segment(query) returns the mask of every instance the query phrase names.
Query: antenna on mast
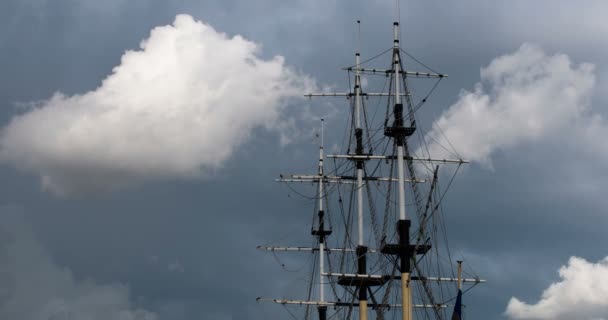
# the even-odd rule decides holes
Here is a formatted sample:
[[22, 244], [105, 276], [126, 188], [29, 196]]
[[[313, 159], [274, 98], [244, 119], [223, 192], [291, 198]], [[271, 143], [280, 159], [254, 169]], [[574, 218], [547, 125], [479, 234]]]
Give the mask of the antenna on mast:
[[321, 144], [320, 146], [322, 150], [324, 146], [324, 120], [325, 119], [321, 118]]
[[356, 52], [359, 53], [361, 48], [361, 21], [359, 20], [357, 20], [357, 45]]
[[399, 24], [401, 23], [400, 19], [401, 15], [400, 6], [400, 0], [395, 0], [396, 4], [396, 12], [395, 10], [396, 16], [396, 20]]

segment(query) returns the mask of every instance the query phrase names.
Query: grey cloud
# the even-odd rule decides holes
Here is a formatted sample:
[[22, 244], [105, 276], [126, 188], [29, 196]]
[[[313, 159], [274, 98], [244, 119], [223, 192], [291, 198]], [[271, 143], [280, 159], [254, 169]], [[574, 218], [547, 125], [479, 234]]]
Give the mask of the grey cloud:
[[4, 207], [0, 209], [0, 275], [2, 279], [0, 289], [0, 315], [5, 319], [13, 319], [34, 320], [43, 319], [64, 320], [77, 318], [98, 319], [153, 320], [157, 319], [155, 314], [144, 309], [138, 308], [132, 304], [128, 287], [121, 284], [97, 284], [93, 280], [77, 281], [69, 269], [58, 266], [38, 241], [19, 213], [10, 208]]
[[588, 126], [587, 121], [580, 121], [590, 109], [590, 103], [595, 85], [594, 65], [586, 63], [574, 67], [568, 56], [562, 54], [547, 55], [537, 46], [525, 43], [516, 52], [498, 57], [481, 70], [481, 82], [476, 84], [474, 90], [461, 92], [459, 100], [447, 109], [433, 124], [431, 131], [425, 135], [428, 145], [425, 150], [419, 149], [418, 153], [427, 152], [438, 158], [462, 157], [490, 165], [491, 154], [499, 150], [507, 150], [525, 142], [540, 141], [546, 137], [572, 128], [573, 124], [579, 120], [581, 126]]

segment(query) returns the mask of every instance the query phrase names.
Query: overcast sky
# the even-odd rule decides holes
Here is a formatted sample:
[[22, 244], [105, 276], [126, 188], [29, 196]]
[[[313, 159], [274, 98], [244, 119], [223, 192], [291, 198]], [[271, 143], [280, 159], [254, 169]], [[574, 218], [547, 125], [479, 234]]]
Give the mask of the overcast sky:
[[[482, 1], [401, 0], [399, 15], [393, 1], [272, 1], [190, 0], [146, 1], [7, 0], [0, 2], [0, 163], [0, 319], [270, 319], [290, 317], [281, 306], [256, 304], [256, 296], [292, 297], [302, 280], [285, 271], [272, 256], [255, 250], [258, 243], [309, 245], [310, 201], [299, 199], [272, 181], [282, 172], [315, 170], [316, 146], [314, 131], [321, 116], [327, 119], [327, 145], [340, 145], [347, 114], [340, 103], [311, 105], [293, 97], [316, 88], [346, 89], [349, 83], [339, 68], [353, 64], [356, 45], [355, 20], [362, 19], [361, 52], [363, 60], [390, 47], [392, 22], [400, 18], [404, 49], [435, 69], [450, 75], [418, 116], [429, 138], [438, 138], [440, 127], [452, 140], [457, 151], [474, 162], [459, 174], [445, 201], [452, 250], [488, 282], [465, 295], [468, 319], [608, 319], [607, 201], [604, 192], [608, 186], [608, 123], [608, 41], [607, 3], [603, 1]], [[299, 268], [298, 262], [289, 258], [285, 267]]]

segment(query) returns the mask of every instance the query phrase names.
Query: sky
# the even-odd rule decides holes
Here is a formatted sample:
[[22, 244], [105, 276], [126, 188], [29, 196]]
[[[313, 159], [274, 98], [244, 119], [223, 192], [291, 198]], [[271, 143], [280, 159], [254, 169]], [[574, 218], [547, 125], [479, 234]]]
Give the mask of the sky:
[[[608, 4], [604, 1], [498, 1], [466, 0], [457, 2], [402, 0], [397, 11], [394, 1], [277, 1], [111, 0], [107, 1], [41, 0], [8, 0], [0, 2], [0, 179], [0, 314], [2, 319], [271, 319], [290, 316], [282, 307], [255, 303], [256, 296], [293, 297], [303, 280], [283, 269], [299, 268], [298, 260], [280, 260], [254, 249], [259, 244], [308, 245], [311, 204], [272, 181], [281, 173], [315, 170], [318, 119], [326, 118], [326, 145], [340, 146], [347, 115], [345, 103], [311, 103], [297, 96], [312, 90], [347, 90], [348, 82], [340, 68], [353, 64], [358, 41], [363, 60], [391, 46], [393, 20], [400, 20], [404, 49], [433, 68], [449, 75], [417, 117], [435, 155], [450, 156], [435, 142], [445, 133], [461, 156], [473, 161], [459, 173], [444, 203], [452, 250], [478, 275], [489, 281], [466, 294], [466, 319], [608, 319], [608, 268], [606, 196], [608, 146], [603, 138], [608, 132], [608, 59], [608, 24], [604, 17]], [[360, 42], [357, 37], [355, 20], [362, 20]]]

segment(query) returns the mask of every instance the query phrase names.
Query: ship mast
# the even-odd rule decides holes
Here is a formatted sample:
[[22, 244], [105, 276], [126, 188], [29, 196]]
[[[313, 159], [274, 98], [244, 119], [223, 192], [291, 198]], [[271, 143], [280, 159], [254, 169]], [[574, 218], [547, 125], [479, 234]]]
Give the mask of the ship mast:
[[[408, 139], [416, 130], [414, 112], [426, 101], [426, 97], [414, 108], [407, 81], [408, 77], [441, 79], [448, 76], [444, 74], [405, 70], [401, 58], [401, 49], [399, 41], [399, 22], [393, 22], [393, 46], [388, 48], [387, 53], [392, 51], [391, 66], [388, 70], [365, 68], [362, 63], [358, 47], [355, 56], [355, 65], [343, 69], [354, 73], [354, 87], [347, 92], [339, 93], [309, 93], [305, 97], [345, 97], [350, 100], [352, 128], [349, 136], [354, 139], [354, 152], [350, 151], [353, 145], [350, 139], [347, 155], [324, 155], [324, 122], [321, 118], [321, 139], [317, 174], [292, 174], [288, 177], [281, 176], [277, 181], [286, 182], [308, 182], [317, 183], [318, 201], [317, 224], [313, 222], [312, 235], [318, 238], [318, 247], [274, 247], [258, 246], [259, 250], [276, 251], [319, 252], [318, 267], [318, 300], [297, 300], [258, 298], [257, 301], [267, 301], [285, 305], [316, 306], [319, 320], [327, 320], [328, 307], [348, 307], [349, 312], [346, 316], [350, 319], [350, 311], [358, 306], [359, 320], [368, 320], [368, 307], [378, 311], [377, 319], [383, 319], [383, 308], [401, 309], [402, 320], [413, 320], [413, 308], [433, 309], [438, 319], [444, 318], [439, 314], [439, 308], [447, 308], [445, 304], [436, 302], [427, 286], [428, 282], [457, 282], [460, 296], [462, 283], [480, 283], [485, 281], [478, 278], [463, 279], [460, 264], [457, 278], [431, 276], [422, 273], [417, 262], [417, 255], [424, 255], [432, 249], [428, 239], [421, 243], [427, 212], [418, 217], [420, 226], [418, 239], [414, 243], [410, 242], [411, 221], [406, 208], [406, 183], [423, 183], [427, 181], [415, 178], [412, 162], [464, 164], [469, 162], [461, 159], [437, 159], [412, 156], [408, 150]], [[372, 230], [378, 236], [376, 244], [381, 246], [369, 248], [365, 242], [363, 189], [372, 181], [379, 183], [397, 184], [397, 202], [395, 206], [390, 202], [391, 192], [386, 193], [387, 199], [385, 218], [389, 216], [389, 209], [398, 207], [399, 214], [394, 231], [397, 243], [386, 243], [388, 230], [377, 231], [374, 226], [374, 209], [370, 205], [369, 214], [372, 220]], [[349, 184], [353, 187], [351, 197], [354, 207], [349, 207], [348, 220], [345, 224], [345, 242], [343, 248], [334, 248], [327, 245], [327, 238], [333, 231], [325, 225], [326, 215], [324, 210], [328, 205], [325, 194], [332, 189], [325, 190], [326, 184]], [[366, 152], [363, 141], [364, 130], [371, 130], [365, 115], [364, 97], [387, 97], [388, 102], [385, 122], [379, 129], [394, 147], [392, 156], [384, 152], [376, 155]], [[387, 92], [363, 92], [361, 75], [385, 75], [390, 86]], [[327, 176], [323, 162], [325, 157], [336, 160], [350, 160], [356, 172], [345, 175], [337, 169]], [[388, 177], [366, 175], [366, 161], [391, 161]], [[338, 252], [355, 258], [346, 263], [350, 271], [356, 268], [356, 273], [345, 273], [344, 266], [340, 265], [340, 272], [332, 271], [330, 252]], [[390, 292], [390, 286], [382, 287], [394, 280], [400, 280], [400, 303], [376, 299], [377, 292], [385, 292], [385, 299]], [[411, 282], [418, 281], [426, 291], [430, 304], [418, 298], [413, 304]], [[432, 195], [437, 179], [437, 167], [433, 176], [426, 210], [433, 203], [432, 215], [438, 206]], [[351, 208], [356, 210], [357, 246], [350, 245], [350, 234], [353, 230]], [[379, 260], [392, 266], [393, 270], [388, 274], [372, 274], [378, 267]], [[340, 285], [351, 299], [345, 301], [339, 298], [334, 284]], [[327, 283], [332, 284], [333, 297], [326, 298]], [[368, 270], [368, 255], [384, 254], [372, 259]], [[373, 197], [368, 189], [367, 199], [373, 206]], [[388, 123], [390, 106], [392, 109], [392, 123]], [[393, 167], [395, 160], [397, 165], [396, 176]], [[408, 113], [404, 117], [404, 103]], [[406, 179], [406, 164], [409, 173]], [[392, 254], [395, 258], [385, 259]]]
[[[397, 146], [398, 180], [399, 220], [397, 224], [399, 240], [401, 246], [400, 259], [401, 284], [402, 302], [402, 320], [412, 320], [411, 295], [411, 291], [409, 275], [410, 263], [410, 258], [409, 249], [406, 253], [405, 246], [409, 244], [409, 233], [410, 221], [406, 219], [405, 189], [404, 164], [404, 147], [405, 137], [400, 135], [395, 138]], [[394, 98], [395, 102], [394, 112], [395, 116], [395, 127], [403, 127], [403, 104], [401, 103], [400, 88], [401, 77], [400, 72], [401, 71], [399, 43], [399, 26], [398, 22], [394, 22], [394, 39], [393, 58], [395, 89], [395, 94]]]
[[323, 163], [324, 155], [324, 149], [323, 145], [324, 135], [324, 120], [321, 118], [321, 133], [320, 135], [321, 141], [319, 149], [318, 182], [318, 226], [317, 230], [313, 230], [312, 234], [318, 236], [319, 246], [319, 301], [320, 303], [317, 308], [319, 317], [319, 320], [326, 320], [327, 316], [327, 306], [322, 304], [325, 302], [324, 263], [325, 265], [325, 239], [331, 232], [331, 230], [326, 230], [324, 220], [325, 216], [324, 207], [324, 167]]
[[[358, 245], [356, 249], [357, 261], [357, 273], [364, 276], [367, 272], [366, 259], [367, 248], [364, 243], [363, 214], [363, 178], [364, 160], [355, 160], [357, 181], [356, 187], [357, 193], [358, 240]], [[363, 130], [361, 126], [361, 89], [360, 66], [360, 53], [356, 51], [355, 58], [356, 65], [355, 78], [355, 127], [356, 155], [363, 156]], [[359, 320], [367, 320], [367, 287], [364, 282], [361, 282], [358, 288], [359, 310]], [[360, 25], [359, 19], [356, 24]]]

